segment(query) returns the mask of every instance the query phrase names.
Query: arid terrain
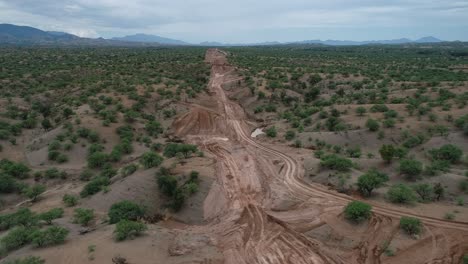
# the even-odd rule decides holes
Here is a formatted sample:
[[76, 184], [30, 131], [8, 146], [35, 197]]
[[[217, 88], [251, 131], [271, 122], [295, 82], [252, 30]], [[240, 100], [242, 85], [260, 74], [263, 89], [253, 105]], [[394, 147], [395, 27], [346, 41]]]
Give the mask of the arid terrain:
[[[458, 80], [429, 83], [424, 80], [407, 80], [395, 73], [377, 73], [371, 69], [382, 61], [373, 60], [373, 54], [353, 57], [344, 51], [349, 61], [342, 61], [340, 50], [284, 50], [283, 55], [273, 56], [266, 47], [214, 49], [182, 48], [171, 53], [149, 50], [77, 51], [82, 56], [115, 57], [133, 73], [127, 74], [107, 60], [94, 68], [71, 65], [68, 73], [60, 72], [63, 65], [32, 74], [15, 72], [20, 80], [14, 82], [7, 67], [2, 68], [0, 82], [5, 87], [0, 102], [3, 126], [1, 136], [0, 228], [1, 262], [35, 255], [49, 264], [76, 263], [211, 263], [243, 264], [350, 263], [417, 263], [458, 264], [468, 260], [468, 121], [468, 73], [458, 68], [442, 76]], [[420, 67], [439, 75], [436, 68], [449, 63], [466, 65], [466, 57], [455, 63], [442, 55], [439, 62]], [[412, 68], [419, 60], [405, 60], [405, 66], [397, 66], [398, 51], [385, 68], [405, 75], [398, 67]], [[40, 233], [51, 227], [62, 227], [67, 236], [60, 240], [58, 233], [49, 237]], [[65, 76], [52, 92], [42, 87], [56, 75]], [[344, 75], [339, 70], [353, 72], [357, 58], [367, 61], [359, 73]], [[367, 212], [349, 212], [349, 204], [369, 205]], [[63, 213], [49, 221], [45, 213], [63, 207]], [[301, 52], [318, 53], [319, 61], [304, 57]], [[68, 56], [59, 50], [59, 55], [35, 54], [38, 60], [51, 56]], [[78, 209], [93, 210], [89, 219], [82, 215]], [[403, 219], [415, 220], [409, 229], [402, 223]], [[288, 57], [298, 56], [297, 65], [288, 63]], [[13, 132], [20, 119], [24, 131]], [[31, 118], [42, 125], [25, 126]], [[121, 201], [130, 201], [125, 207], [115, 208]], [[10, 236], [15, 231], [35, 234]], [[26, 91], [31, 85], [38, 89], [33, 94]], [[141, 68], [146, 74], [135, 78]], [[76, 197], [72, 204], [65, 195]], [[22, 209], [29, 208], [30, 212], [15, 213]], [[43, 110], [49, 102], [52, 111]], [[45, 186], [34, 194], [34, 187]], [[15, 60], [2, 56], [13, 65]], [[154, 51], [158, 60], [151, 61]]]

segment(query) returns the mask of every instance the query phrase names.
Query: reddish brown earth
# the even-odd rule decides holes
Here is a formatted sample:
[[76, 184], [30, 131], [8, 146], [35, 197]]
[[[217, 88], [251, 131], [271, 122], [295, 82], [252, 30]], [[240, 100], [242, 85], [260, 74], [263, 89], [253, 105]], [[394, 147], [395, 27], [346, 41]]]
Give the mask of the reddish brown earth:
[[[175, 134], [188, 142], [196, 144], [217, 160], [216, 170], [217, 178], [205, 200], [204, 209], [205, 219], [211, 223], [205, 226], [189, 227], [189, 232], [208, 234], [219, 248], [228, 264], [281, 263], [459, 263], [464, 253], [468, 251], [468, 223], [444, 220], [412, 213], [412, 209], [392, 206], [385, 203], [373, 202], [373, 216], [366, 224], [353, 225], [344, 220], [341, 214], [344, 205], [355, 198], [335, 192], [321, 185], [306, 182], [303, 178], [304, 170], [300, 160], [284, 151], [275, 150], [274, 146], [263, 145], [250, 137], [251, 128], [247, 122], [246, 114], [240, 105], [229, 99], [222, 86], [241, 79], [236, 73], [236, 69], [228, 64], [225, 53], [216, 49], [209, 49], [206, 55], [206, 61], [212, 65], [211, 79], [209, 89], [211, 95], [203, 105], [192, 105], [190, 111], [176, 120], [173, 125]], [[420, 238], [414, 239], [402, 234], [398, 226], [399, 218], [404, 215], [415, 216], [424, 222], [424, 231]], [[395, 251], [395, 256], [385, 256], [385, 243]]]

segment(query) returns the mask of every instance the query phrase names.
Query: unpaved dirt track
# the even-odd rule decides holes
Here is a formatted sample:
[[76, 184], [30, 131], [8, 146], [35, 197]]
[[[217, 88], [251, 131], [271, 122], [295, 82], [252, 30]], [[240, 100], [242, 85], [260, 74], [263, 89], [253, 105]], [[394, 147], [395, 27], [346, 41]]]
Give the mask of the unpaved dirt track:
[[[335, 212], [332, 217], [336, 220], [339, 210], [353, 198], [329, 190], [322, 186], [305, 183], [302, 179], [304, 171], [301, 164], [291, 156], [258, 143], [250, 137], [244, 111], [238, 104], [228, 99], [222, 85], [239, 79], [234, 68], [227, 63], [226, 54], [218, 49], [208, 49], [206, 59], [212, 67], [209, 90], [216, 109], [212, 109], [192, 104], [190, 112], [178, 118], [173, 125], [176, 135], [200, 146], [217, 160], [217, 182], [212, 189], [205, 202], [205, 217], [212, 223], [207, 226], [198, 228], [198, 232], [212, 233], [225, 257], [225, 263], [292, 263], [387, 263], [380, 260], [383, 252], [382, 242], [395, 236], [399, 229], [392, 223], [402, 215], [414, 215], [396, 208], [373, 204], [374, 215], [369, 224], [368, 232], [359, 246], [348, 252], [343, 252], [303, 234], [305, 232], [326, 223], [320, 216]], [[423, 247], [429, 242], [433, 253], [420, 252], [423, 256], [420, 261], [411, 262], [411, 254], [419, 253], [405, 251], [405, 258], [395, 262], [398, 258], [389, 259], [389, 263], [455, 263], [468, 248], [467, 223], [446, 221], [417, 215], [426, 225], [430, 237], [423, 241], [414, 243], [414, 248]], [[452, 241], [443, 238], [445, 228], [457, 230], [459, 235]], [[291, 208], [278, 210], [284, 200], [293, 201]], [[439, 236], [432, 234], [438, 232]]]

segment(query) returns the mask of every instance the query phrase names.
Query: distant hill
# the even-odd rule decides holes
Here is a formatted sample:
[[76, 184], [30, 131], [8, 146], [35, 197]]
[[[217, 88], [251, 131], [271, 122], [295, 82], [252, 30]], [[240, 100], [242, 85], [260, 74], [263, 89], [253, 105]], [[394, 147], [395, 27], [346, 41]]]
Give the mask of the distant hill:
[[189, 45], [191, 44], [182, 41], [153, 35], [141, 34], [142, 33], [138, 34], [121, 37], [116, 37], [111, 39], [114, 40], [130, 42], [136, 42], [153, 43], [157, 43], [169, 45]]
[[128, 42], [113, 40], [109, 40], [101, 38], [96, 39], [79, 37], [75, 35], [63, 32], [49, 31], [43, 31], [36, 28], [25, 26], [20, 26], [9, 24], [0, 24], [0, 44], [17, 45], [57, 45], [80, 46], [84, 45], [87, 46], [156, 46], [160, 44], [156, 43], [152, 43], [148, 44], [144, 43]]
[[361, 41], [357, 41], [325, 40], [326, 41], [318, 40], [308, 40], [296, 42], [291, 42], [287, 44], [319, 44], [335, 46], [352, 45], [358, 45], [381, 44], [397, 44], [420, 43], [439, 43], [444, 41], [431, 36], [415, 40], [407, 39], [409, 38], [404, 38], [389, 40], [379, 40]]
[[240, 43], [234, 44], [215, 42], [203, 42], [199, 44], [192, 44], [179, 40], [162, 37], [154, 35], [138, 34], [127, 36], [108, 39], [99, 38], [95, 39], [89, 38], [82, 38], [75, 35], [63, 32], [49, 31], [43, 31], [36, 28], [25, 26], [20, 26], [9, 24], [0, 24], [0, 44], [25, 45], [78, 45], [119, 46], [148, 46], [171, 45], [188, 45], [211, 46], [262, 46], [308, 44], [337, 46], [354, 45], [389, 44], [406, 44], [411, 43], [415, 44], [434, 43], [439, 43], [444, 41], [431, 36], [425, 37], [415, 40], [405, 38], [390, 40], [355, 41], [341, 40], [309, 40], [290, 42], [280, 42]]
[[407, 38], [403, 38], [390, 40], [380, 40], [360, 41], [338, 40], [309, 40], [289, 42], [264, 42], [260, 43], [238, 44], [227, 43], [211, 42], [203, 42], [199, 45], [206, 46], [251, 46], [274, 45], [284, 45], [286, 44], [290, 45], [299, 44], [316, 44], [334, 46], [341, 46], [360, 45], [383, 44], [397, 44], [420, 43], [439, 43], [444, 41], [431, 36], [427, 37], [424, 37], [416, 40], [412, 40]]

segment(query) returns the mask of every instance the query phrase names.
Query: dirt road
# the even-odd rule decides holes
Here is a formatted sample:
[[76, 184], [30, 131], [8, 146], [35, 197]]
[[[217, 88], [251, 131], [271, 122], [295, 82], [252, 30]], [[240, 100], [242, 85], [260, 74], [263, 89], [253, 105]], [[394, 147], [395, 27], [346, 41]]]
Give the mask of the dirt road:
[[[251, 138], [243, 109], [236, 103], [228, 99], [222, 85], [240, 79], [233, 67], [228, 64], [225, 53], [216, 49], [209, 49], [205, 59], [213, 66], [209, 86], [213, 108], [193, 105], [191, 111], [174, 122], [175, 133], [204, 149], [218, 161], [217, 168], [218, 179], [205, 202], [205, 218], [212, 222], [208, 227], [203, 227], [204, 231], [213, 233], [225, 257], [225, 263], [364, 263], [381, 263], [382, 239], [388, 239], [395, 236], [396, 230], [392, 223], [402, 215], [412, 215], [421, 218], [427, 226], [429, 236], [428, 241], [434, 251], [438, 244], [445, 247], [443, 251], [422, 257], [422, 263], [440, 263], [434, 260], [449, 261], [458, 260], [465, 249], [462, 244], [468, 241], [468, 224], [415, 215], [403, 210], [379, 204], [373, 204], [374, 217], [369, 224], [370, 232], [358, 246], [348, 252], [344, 252], [304, 234], [303, 232], [325, 224], [325, 216], [332, 216], [337, 219], [342, 207], [353, 198], [337, 193], [322, 186], [306, 183], [302, 180], [304, 171], [301, 164], [293, 157], [257, 142]], [[462, 237], [454, 241], [444, 240], [430, 230], [438, 231], [443, 228], [458, 230]], [[289, 201], [292, 205], [285, 209], [283, 204]], [[403, 263], [420, 263], [418, 262], [399, 262]], [[415, 243], [421, 247], [426, 245]]]

